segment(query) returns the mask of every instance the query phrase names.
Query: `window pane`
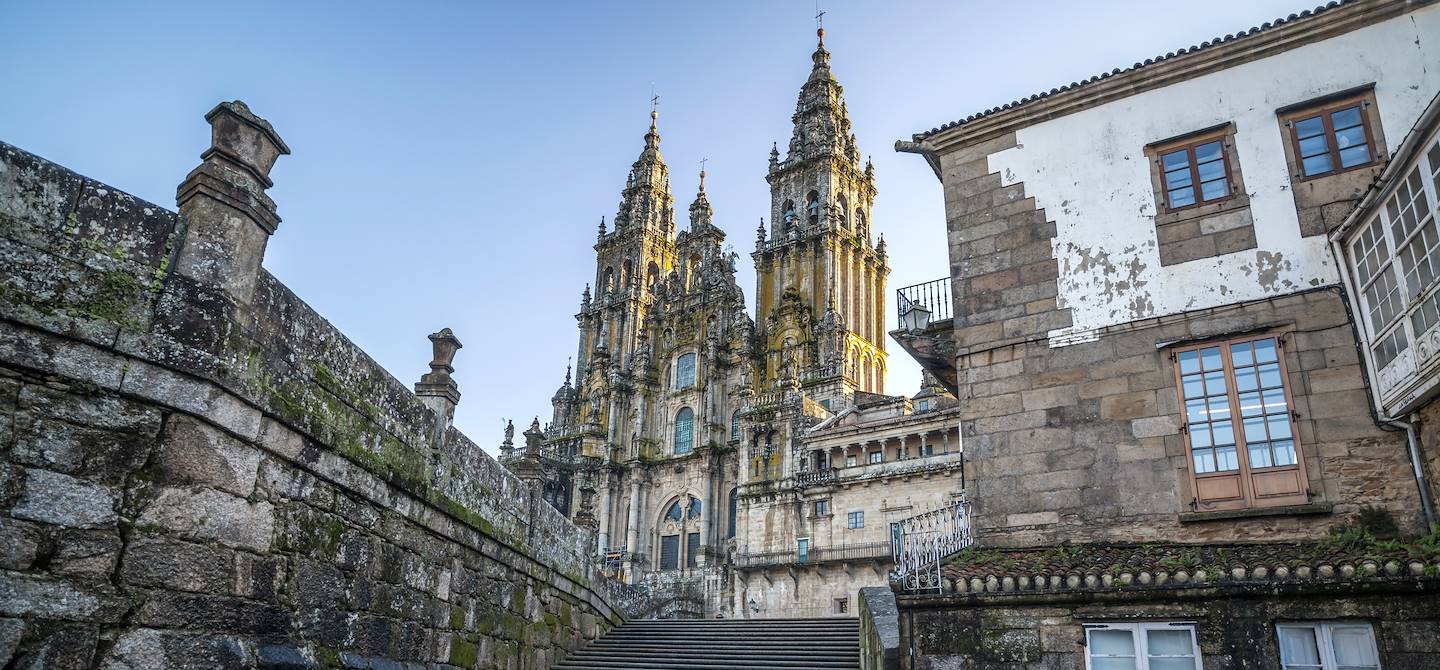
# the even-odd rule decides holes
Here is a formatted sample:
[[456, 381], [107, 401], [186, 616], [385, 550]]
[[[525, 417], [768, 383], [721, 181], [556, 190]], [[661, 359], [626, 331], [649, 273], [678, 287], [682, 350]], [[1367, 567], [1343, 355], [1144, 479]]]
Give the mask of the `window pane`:
[[1278, 627], [1281, 659], [1287, 670], [1291, 668], [1319, 668], [1321, 662], [1315, 629], [1307, 627]]
[[1208, 424], [1198, 424], [1190, 427], [1191, 441], [1193, 447], [1200, 448], [1208, 447], [1212, 445], [1211, 432]]
[[1238, 367], [1251, 365], [1254, 361], [1253, 357], [1254, 353], [1254, 344], [1250, 342], [1231, 344], [1231, 349], [1232, 365]]
[[1209, 421], [1224, 421], [1230, 419], [1230, 408], [1227, 397], [1221, 396], [1219, 397], [1211, 397], [1208, 402], [1209, 408]]
[[1216, 446], [1234, 445], [1235, 441], [1234, 429], [1232, 422], [1228, 421], [1217, 421], [1212, 423], [1212, 437]]
[[1287, 414], [1270, 415], [1267, 419], [1267, 427], [1270, 439], [1287, 439], [1292, 437], [1289, 418]]
[[1195, 203], [1194, 188], [1188, 187], [1175, 190], [1169, 192], [1169, 206], [1172, 208], [1186, 207]]
[[1213, 181], [1203, 182], [1201, 186], [1202, 199], [1208, 201], [1222, 198], [1229, 195], [1230, 188], [1227, 180], [1223, 178]]
[[1218, 161], [1221, 159], [1223, 143], [1219, 140], [1218, 140], [1195, 146], [1195, 155], [1197, 163], [1203, 163], [1209, 161]]
[[1328, 138], [1323, 135], [1301, 140], [1299, 143], [1301, 157], [1306, 158], [1329, 153], [1329, 145]]
[[1236, 447], [1232, 446], [1217, 448], [1215, 452], [1218, 471], [1234, 471], [1239, 469]]
[[1213, 450], [1209, 449], [1193, 449], [1193, 460], [1196, 473], [1201, 474], [1208, 473], [1216, 471], [1213, 459]]
[[1209, 181], [1225, 177], [1224, 161], [1215, 160], [1200, 163], [1196, 166], [1201, 182]]
[[1362, 145], [1341, 149], [1339, 153], [1341, 168], [1347, 168], [1364, 164], [1370, 162], [1370, 155], [1368, 146]]
[[1361, 122], [1361, 118], [1360, 107], [1357, 105], [1332, 113], [1331, 118], [1332, 127], [1337, 131], [1338, 136], [1341, 130], [1360, 126]]
[[1243, 393], [1239, 394], [1239, 399], [1240, 409], [1242, 417], [1254, 417], [1258, 416], [1264, 412], [1264, 407], [1260, 392]]
[[1294, 126], [1297, 137], [1301, 139], [1321, 134], [1325, 131], [1322, 117], [1316, 116], [1307, 119], [1296, 121]]
[[1127, 630], [1090, 630], [1089, 651], [1091, 656], [1135, 656], [1134, 640], [1131, 632]]
[[1262, 443], [1267, 441], [1266, 425], [1264, 417], [1255, 417], [1253, 418], [1248, 418], [1243, 421], [1245, 437], [1247, 443]]
[[1272, 449], [1275, 459], [1275, 465], [1280, 466], [1294, 465], [1297, 461], [1296, 460], [1293, 441], [1288, 440], [1272, 442]]
[[1237, 365], [1236, 377], [1235, 381], [1237, 391], [1242, 392], [1252, 391], [1259, 388], [1259, 380], [1253, 367], [1247, 367], [1241, 368]]
[[1372, 634], [1369, 626], [1348, 626], [1336, 625], [1331, 628], [1331, 639], [1336, 662], [1340, 668], [1378, 668], [1378, 659], [1372, 648]]
[[1247, 445], [1251, 468], [1264, 468], [1273, 466], [1270, 450], [1268, 443], [1262, 442], [1257, 444], [1253, 443]]
[[1162, 167], [1167, 172], [1184, 168], [1188, 169], [1189, 162], [1187, 150], [1180, 150], [1161, 155]]
[[1179, 359], [1180, 369], [1182, 374], [1191, 374], [1199, 371], [1199, 354], [1195, 351], [1187, 351], [1179, 354], [1178, 359]]
[[1206, 401], [1202, 398], [1196, 399], [1186, 400], [1186, 414], [1187, 422], [1202, 422], [1207, 420], [1208, 416], [1206, 409]]
[[1222, 370], [1221, 371], [1207, 372], [1204, 374], [1206, 393], [1209, 395], [1221, 395], [1226, 393], [1227, 386], [1225, 376]]
[[1266, 388], [1277, 387], [1281, 385], [1281, 381], [1278, 363], [1268, 363], [1258, 367], [1260, 377], [1261, 385]]
[[1148, 666], [1149, 670], [1194, 670], [1196, 666], [1193, 657], [1173, 658], [1155, 658], [1153, 657], [1149, 659]]
[[1101, 658], [1092, 656], [1090, 668], [1093, 670], [1133, 670], [1137, 667], [1135, 658]]
[[1276, 347], [1276, 343], [1274, 339], [1265, 339], [1254, 342], [1257, 360], [1260, 363], [1278, 361]]
[[1204, 388], [1202, 378], [1199, 374], [1195, 374], [1182, 377], [1182, 384], [1184, 388], [1184, 393], [1186, 398], [1200, 398], [1204, 396]]
[[1183, 656], [1193, 654], [1190, 630], [1148, 630], [1147, 635], [1147, 652], [1149, 656]]
[[1222, 369], [1220, 347], [1205, 348], [1200, 351], [1203, 369], [1209, 371]]
[[1188, 164], [1183, 169], [1170, 171], [1165, 172], [1165, 179], [1167, 188], [1172, 189], [1188, 186], [1192, 184], [1192, 176]]
[[1332, 164], [1328, 152], [1311, 157], [1302, 159], [1303, 173], [1308, 176], [1325, 173], [1332, 169]]

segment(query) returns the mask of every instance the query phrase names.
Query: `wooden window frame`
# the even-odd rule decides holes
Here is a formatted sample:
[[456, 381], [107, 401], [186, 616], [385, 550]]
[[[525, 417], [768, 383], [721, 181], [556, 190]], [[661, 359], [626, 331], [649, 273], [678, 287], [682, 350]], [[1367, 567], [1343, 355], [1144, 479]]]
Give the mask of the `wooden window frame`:
[[[1233, 142], [1233, 127], [1228, 123], [1221, 126], [1207, 129], [1150, 145], [1150, 151], [1154, 154], [1153, 163], [1159, 179], [1159, 196], [1163, 213], [1181, 212], [1206, 206], [1213, 206], [1234, 199], [1240, 191], [1235, 179], [1235, 170], [1232, 164]], [[1222, 197], [1211, 200], [1204, 200], [1195, 152], [1196, 147], [1215, 141], [1221, 142], [1221, 161], [1224, 167], [1228, 192]], [[1195, 202], [1179, 207], [1172, 206], [1170, 200], [1170, 190], [1166, 181], [1163, 156], [1182, 150], [1186, 152]]]
[[[1189, 343], [1172, 348], [1169, 353], [1172, 364], [1181, 429], [1184, 439], [1186, 464], [1192, 496], [1192, 508], [1196, 511], [1210, 511], [1288, 506], [1308, 503], [1310, 499], [1307, 464], [1299, 429], [1296, 406], [1286, 357], [1288, 333], [1283, 331], [1254, 332], [1243, 336]], [[1251, 468], [1249, 450], [1244, 433], [1243, 422], [1231, 353], [1231, 345], [1258, 341], [1272, 338], [1277, 346], [1276, 358], [1287, 408], [1295, 459], [1295, 464], [1257, 468]], [[1180, 363], [1180, 354], [1219, 346], [1226, 385], [1227, 400], [1234, 434], [1238, 469], [1205, 473], [1196, 472]], [[1255, 493], [1254, 479], [1257, 474], [1267, 474], [1295, 472], [1298, 489], [1297, 493], [1261, 497]], [[1230, 479], [1237, 479], [1239, 496], [1201, 500], [1201, 483], [1205, 480]]]
[[[1367, 88], [1363, 92], [1334, 96], [1288, 108], [1280, 114], [1280, 120], [1286, 130], [1288, 146], [1293, 157], [1293, 179], [1302, 182], [1341, 174], [1352, 171], [1371, 167], [1382, 160], [1384, 154], [1376, 145], [1377, 136], [1371, 111], [1375, 105], [1373, 90]], [[1367, 162], [1347, 167], [1341, 167], [1338, 147], [1331, 117], [1334, 112], [1353, 106], [1359, 106], [1361, 122], [1369, 155]], [[1306, 175], [1295, 123], [1317, 116], [1321, 118], [1329, 147], [1329, 154], [1333, 166], [1331, 170], [1313, 175]]]

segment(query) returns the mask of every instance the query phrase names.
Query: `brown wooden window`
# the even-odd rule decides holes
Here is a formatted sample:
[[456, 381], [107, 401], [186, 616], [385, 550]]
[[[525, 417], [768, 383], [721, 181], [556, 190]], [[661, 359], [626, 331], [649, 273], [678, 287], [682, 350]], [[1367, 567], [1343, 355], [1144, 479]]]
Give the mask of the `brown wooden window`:
[[1306, 503], [1306, 482], [1295, 426], [1280, 338], [1274, 335], [1198, 345], [1177, 350], [1174, 356], [1197, 508], [1210, 510]]
[[1370, 115], [1369, 104], [1365, 98], [1350, 98], [1288, 113], [1285, 117], [1290, 130], [1292, 146], [1300, 178], [1305, 179], [1336, 173], [1373, 164], [1376, 158]]
[[1233, 195], [1230, 160], [1226, 151], [1227, 131], [1222, 129], [1156, 147], [1155, 152], [1158, 156], [1167, 211], [1174, 211], [1227, 199]]

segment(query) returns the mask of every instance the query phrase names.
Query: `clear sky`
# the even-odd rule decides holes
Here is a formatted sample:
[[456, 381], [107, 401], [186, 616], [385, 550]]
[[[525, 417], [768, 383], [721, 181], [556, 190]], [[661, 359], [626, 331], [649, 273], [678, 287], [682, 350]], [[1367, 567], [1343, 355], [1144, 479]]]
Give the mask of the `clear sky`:
[[[814, 0], [699, 2], [78, 2], [0, 0], [0, 139], [172, 209], [175, 189], [209, 142], [203, 114], [220, 100], [240, 99], [273, 124], [295, 153], [278, 161], [271, 193], [284, 220], [266, 252], [265, 266], [407, 385], [428, 369], [430, 332], [450, 326], [465, 345], [455, 361], [462, 398], [456, 424], [493, 453], [505, 418], [545, 417], [576, 343], [575, 311], [594, 270], [593, 241], [600, 216], [613, 217], [626, 173], [642, 147], [652, 83], [660, 95], [660, 132], [681, 222], [695, 193], [699, 160], [708, 158], [707, 188], [719, 224], [742, 257], [740, 280], [753, 309], [754, 275], [748, 259], [759, 217], [768, 215], [767, 163], [771, 142], [788, 142], [791, 115], [814, 48]], [[826, 0], [826, 38], [862, 151], [873, 156], [879, 189], [873, 227], [889, 241], [892, 289], [947, 275], [941, 187], [921, 157], [893, 152], [893, 141], [971, 113], [1308, 8], [1301, 0], [1104, 1]], [[919, 369], [893, 341], [887, 392], [910, 394], [918, 387]]]

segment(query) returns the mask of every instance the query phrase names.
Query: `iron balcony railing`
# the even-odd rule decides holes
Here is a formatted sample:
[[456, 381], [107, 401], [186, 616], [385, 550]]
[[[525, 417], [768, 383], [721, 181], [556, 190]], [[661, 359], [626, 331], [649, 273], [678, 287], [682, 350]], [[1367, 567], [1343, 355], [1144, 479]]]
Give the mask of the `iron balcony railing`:
[[944, 507], [917, 515], [893, 524], [891, 546], [895, 565], [890, 574], [890, 581], [902, 592], [938, 592], [941, 587], [941, 568], [944, 559], [973, 544], [968, 505], [963, 498]]
[[831, 562], [867, 560], [888, 560], [891, 555], [891, 544], [884, 542], [838, 545], [827, 547], [812, 547], [802, 553], [798, 549], [785, 551], [754, 553], [740, 553], [735, 556], [736, 567], [747, 568], [784, 565], [804, 565]]
[[929, 321], [933, 322], [952, 318], [953, 314], [951, 302], [951, 279], [947, 277], [897, 289], [897, 324], [903, 328], [904, 315], [917, 305], [930, 311]]

